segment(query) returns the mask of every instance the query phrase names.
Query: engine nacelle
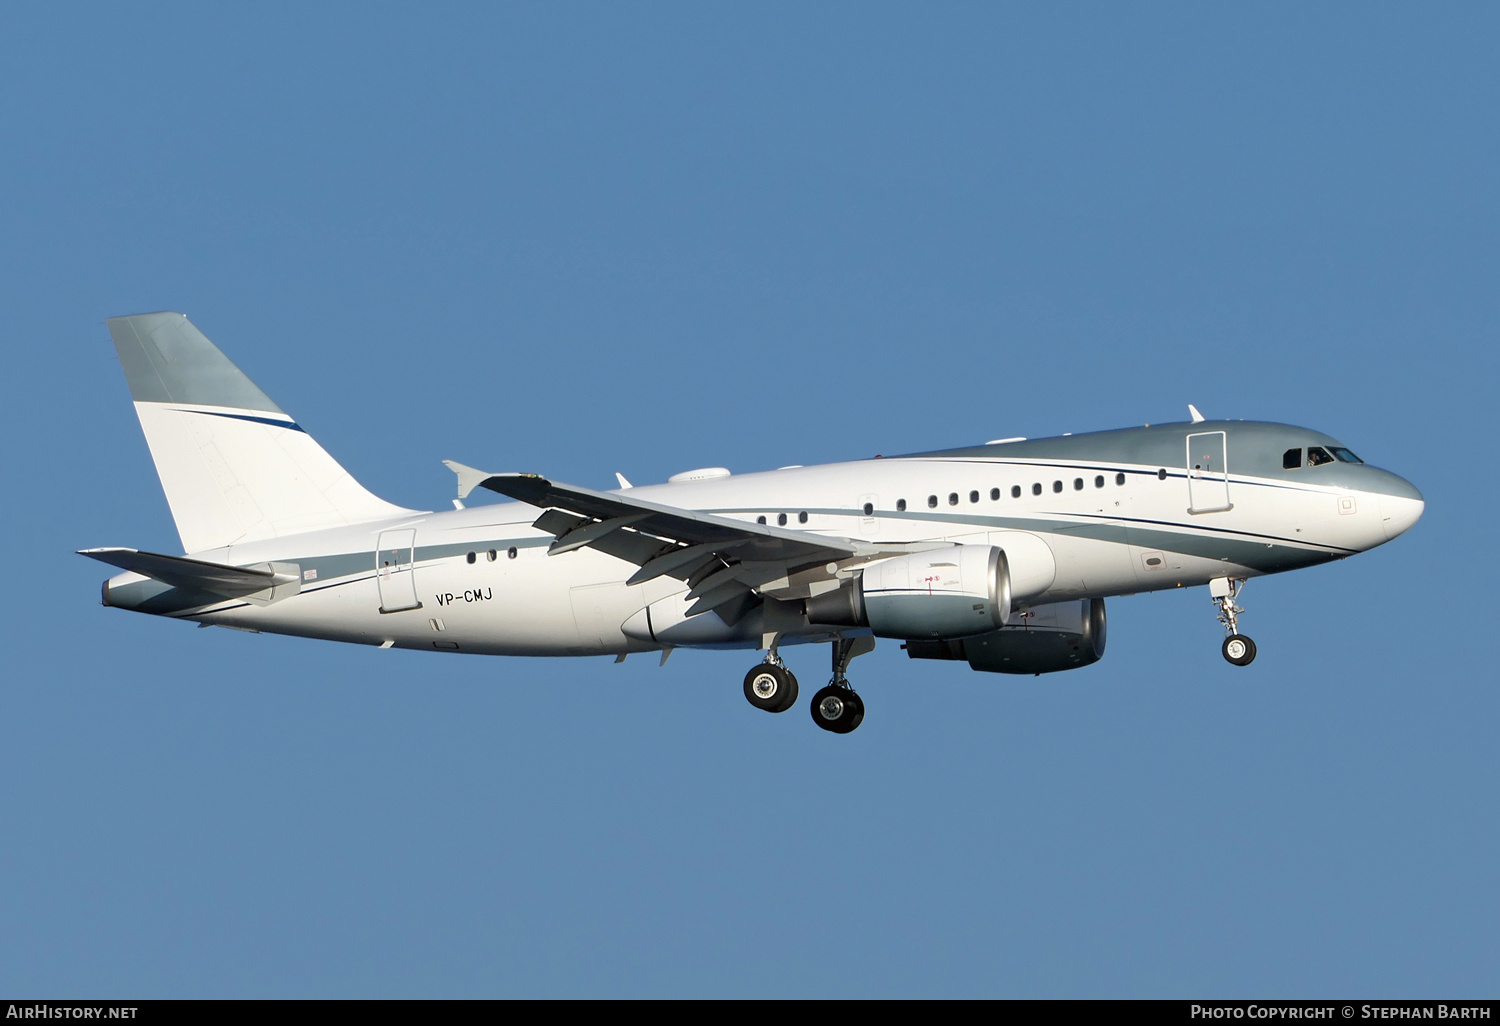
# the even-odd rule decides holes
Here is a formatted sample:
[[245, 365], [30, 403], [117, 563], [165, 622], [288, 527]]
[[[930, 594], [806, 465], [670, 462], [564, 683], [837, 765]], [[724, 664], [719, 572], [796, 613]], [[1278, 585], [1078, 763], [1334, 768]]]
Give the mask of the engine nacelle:
[[910, 658], [966, 659], [973, 670], [1019, 674], [1038, 674], [1076, 668], [1097, 662], [1104, 654], [1107, 631], [1105, 604], [1101, 597], [1031, 607], [1013, 623], [982, 635], [960, 640], [912, 639], [905, 646]]
[[892, 638], [963, 638], [991, 631], [1007, 622], [1012, 604], [1010, 577], [1005, 553], [995, 546], [961, 545], [954, 547], [890, 558], [865, 568], [859, 578], [834, 591], [812, 597], [805, 604], [807, 616], [813, 623], [869, 627], [876, 636]]

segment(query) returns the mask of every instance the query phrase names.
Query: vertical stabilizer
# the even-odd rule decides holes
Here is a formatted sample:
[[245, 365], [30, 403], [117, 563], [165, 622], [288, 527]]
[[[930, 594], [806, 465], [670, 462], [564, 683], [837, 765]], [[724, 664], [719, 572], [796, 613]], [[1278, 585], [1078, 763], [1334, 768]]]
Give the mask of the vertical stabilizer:
[[182, 313], [164, 312], [107, 319], [108, 326], [185, 552], [199, 552], [233, 544], [402, 515], [410, 511], [383, 501], [366, 490], [220, 351]]

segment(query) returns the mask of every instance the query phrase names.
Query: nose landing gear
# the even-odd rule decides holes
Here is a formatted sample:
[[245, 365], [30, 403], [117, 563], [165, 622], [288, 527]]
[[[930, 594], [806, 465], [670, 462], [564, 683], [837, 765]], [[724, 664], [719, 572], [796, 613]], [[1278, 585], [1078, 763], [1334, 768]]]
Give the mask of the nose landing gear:
[[1227, 635], [1221, 650], [1225, 659], [1232, 664], [1242, 666], [1250, 664], [1256, 657], [1256, 645], [1250, 638], [1239, 633], [1237, 618], [1245, 610], [1236, 604], [1236, 599], [1246, 583], [1246, 579], [1216, 578], [1209, 582], [1211, 596], [1218, 609], [1218, 619], [1225, 627]]
[[1222, 648], [1223, 657], [1232, 664], [1242, 666], [1247, 665], [1255, 659], [1256, 649], [1254, 641], [1246, 636], [1235, 634], [1225, 639]]

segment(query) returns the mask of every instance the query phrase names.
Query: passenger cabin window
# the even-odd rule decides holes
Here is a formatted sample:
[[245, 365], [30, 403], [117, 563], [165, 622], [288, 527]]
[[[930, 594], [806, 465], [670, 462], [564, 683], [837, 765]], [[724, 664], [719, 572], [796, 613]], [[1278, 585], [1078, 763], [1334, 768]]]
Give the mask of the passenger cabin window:
[[896, 506], [897, 512], [905, 512], [907, 508], [906, 500], [903, 498], [897, 500]]
[[1060, 479], [1053, 482], [1053, 489], [1054, 493], [1059, 493], [1063, 491], [1063, 483]]
[[1299, 469], [1302, 465], [1302, 448], [1287, 449], [1283, 456], [1283, 469]]
[[938, 500], [936, 495], [929, 495], [927, 502], [929, 508], [936, 508], [938, 504]]
[[1001, 495], [1000, 489], [997, 487], [990, 490], [990, 499], [993, 501], [997, 501], [1000, 499]]
[[1105, 485], [1105, 480], [1103, 475], [1098, 475], [1095, 479], [1095, 487], [1102, 489]]
[[1164, 481], [1167, 477], [1167, 472], [1165, 468], [1163, 468], [1158, 470], [1158, 479]]
[[492, 562], [496, 561], [497, 557], [497, 550], [493, 549], [489, 549], [487, 553], [487, 557], [488, 561]]
[[1309, 447], [1307, 450], [1307, 466], [1318, 466], [1333, 462], [1334, 459], [1327, 450], [1321, 447]]
[[467, 553], [466, 559], [467, 563], [472, 564], [476, 562], [476, 553], [472, 551]]
[[1019, 485], [1014, 485], [1011, 489], [1011, 496], [1014, 498], [1019, 498], [1023, 492]]
[[1116, 473], [1115, 482], [1117, 486], [1124, 486], [1126, 482], [1126, 475], [1123, 473]]
[[767, 525], [767, 519], [765, 515], [761, 515], [757, 517], [757, 523], [761, 525]]
[[1042, 494], [1042, 485], [1039, 483], [1034, 483], [1032, 487], [1032, 495], [1038, 496]]
[[1073, 484], [1074, 490], [1082, 490], [1084, 487], [1084, 482], [1082, 478], [1075, 478]]
[[1340, 447], [1330, 447], [1330, 450], [1336, 459], [1343, 463], [1362, 464], [1362, 460], [1346, 448]]
[[980, 501], [980, 493], [976, 490], [972, 490], [969, 494], [969, 501], [972, 503], [976, 503]]
[[950, 493], [948, 497], [948, 503], [950, 506], [954, 506], [958, 505], [959, 501], [958, 493]]
[[779, 526], [785, 526], [787, 523], [787, 516], [784, 512], [778, 515], [777, 520]]
[[810, 515], [805, 511], [801, 511], [798, 515], [798, 521], [802, 524], [807, 524]]
[[513, 546], [507, 550], [508, 558], [513, 559], [517, 558], [518, 552], [517, 547]]
[[864, 516], [868, 517], [872, 516], [874, 512], [874, 508], [872, 503], [865, 503], [863, 506], [863, 510]]

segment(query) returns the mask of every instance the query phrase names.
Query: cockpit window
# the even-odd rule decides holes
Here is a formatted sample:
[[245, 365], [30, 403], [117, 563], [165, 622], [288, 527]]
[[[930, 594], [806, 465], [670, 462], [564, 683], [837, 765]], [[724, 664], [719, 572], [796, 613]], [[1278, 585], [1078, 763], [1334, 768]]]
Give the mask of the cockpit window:
[[1331, 452], [1338, 461], [1346, 463], [1361, 464], [1364, 462], [1348, 449], [1343, 447], [1330, 447]]
[[1302, 465], [1302, 448], [1287, 449], [1283, 457], [1283, 469], [1299, 469]]
[[1318, 466], [1333, 462], [1335, 460], [1324, 447], [1309, 447], [1307, 450], [1307, 464], [1310, 466]]

